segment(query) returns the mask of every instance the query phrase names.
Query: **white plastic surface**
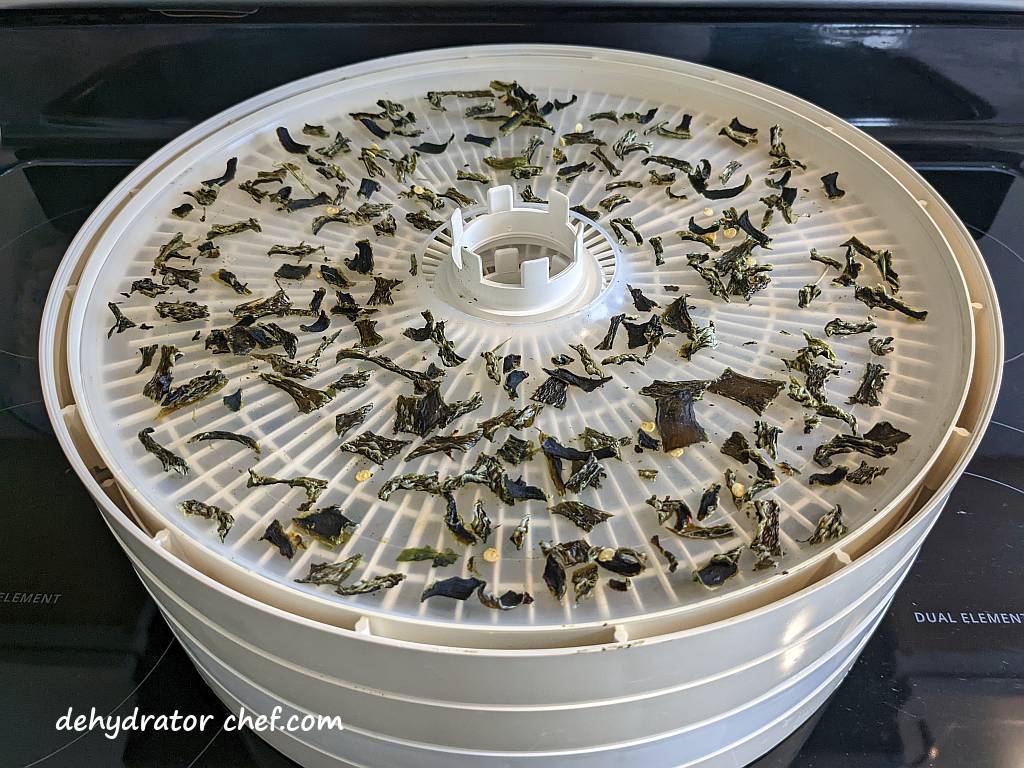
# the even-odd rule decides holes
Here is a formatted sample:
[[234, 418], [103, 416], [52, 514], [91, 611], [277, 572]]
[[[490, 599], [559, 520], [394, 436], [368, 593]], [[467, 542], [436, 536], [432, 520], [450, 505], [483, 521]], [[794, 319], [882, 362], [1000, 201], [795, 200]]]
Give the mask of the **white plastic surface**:
[[[788, 513], [783, 522], [787, 574], [830, 556], [799, 544], [831, 503], [840, 502], [855, 529], [908, 493], [945, 437], [962, 400], [970, 365], [971, 321], [956, 261], [914, 196], [834, 133], [759, 96], [757, 86], [727, 87], [683, 66], [652, 66], [631, 55], [594, 53], [567, 67], [565, 54], [539, 51], [522, 61], [521, 80], [545, 96], [581, 92], [580, 112], [597, 103], [622, 110], [643, 108], [666, 96], [702, 106], [685, 153], [721, 163], [736, 149], [710, 129], [737, 113], [760, 125], [783, 121], [789, 150], [811, 164], [806, 177], [836, 166], [850, 192], [840, 205], [824, 205], [811, 194], [802, 204], [816, 213], [808, 226], [780, 227], [773, 244], [774, 286], [747, 306], [708, 299], [694, 272], [679, 264], [688, 244], [665, 243], [669, 264], [656, 271], [646, 250], [631, 250], [620, 259], [612, 289], [583, 312], [536, 326], [516, 326], [514, 350], [533, 362], [530, 387], [540, 382], [540, 366], [570, 338], [594, 346], [611, 314], [626, 310], [625, 281], [663, 299], [662, 286], [673, 283], [694, 294], [695, 317], [715, 320], [721, 345], [686, 366], [686, 378], [714, 378], [727, 365], [750, 375], [783, 376], [780, 360], [800, 345], [798, 330], [822, 325], [834, 316], [861, 316], [863, 307], [844, 294], [797, 313], [794, 289], [818, 276], [805, 254], [812, 244], [830, 250], [853, 232], [873, 245], [894, 248], [908, 302], [944, 308], [920, 325], [881, 315], [879, 332], [897, 337], [888, 396], [882, 407], [858, 414], [869, 424], [886, 417], [914, 434], [884, 479], [868, 486], [809, 491], [803, 479], [784, 480], [776, 495]], [[121, 336], [106, 344], [107, 302], [130, 276], [141, 276], [170, 229], [149, 237], [154, 226], [187, 228], [189, 222], [160, 222], [181, 190], [213, 173], [228, 152], [240, 154], [240, 179], [274, 155], [272, 125], [331, 117], [362, 104], [369, 90], [412, 101], [442, 72], [449, 87], [478, 83], [509, 65], [508, 53], [488, 52], [471, 60], [441, 55], [425, 63], [330, 83], [226, 126], [168, 165], [113, 220], [83, 275], [70, 329], [72, 377], [86, 427], [144, 518], [158, 520], [229, 561], [300, 592], [322, 612], [328, 603], [391, 619], [502, 628], [559, 628], [627, 621], [689, 608], [780, 578], [748, 571], [715, 595], [682, 578], [670, 578], [652, 551], [650, 576], [637, 581], [633, 599], [602, 596], [573, 610], [546, 600], [535, 545], [539, 539], [575, 537], [571, 524], [535, 509], [526, 558], [502, 540], [500, 561], [484, 575], [496, 589], [525, 587], [542, 598], [527, 609], [501, 614], [417, 599], [429, 574], [406, 566], [411, 578], [387, 595], [340, 600], [321, 590], [293, 584], [312, 560], [325, 557], [318, 544], [289, 563], [256, 540], [279, 510], [282, 491], [246, 492], [243, 469], [253, 465], [247, 452], [218, 445], [189, 456], [199, 471], [184, 485], [156, 471], [133, 436], [154, 414], [137, 393], [144, 377], [126, 376], [135, 350]], [[399, 494], [387, 505], [374, 500], [376, 487], [393, 469], [359, 485], [352, 479], [364, 463], [337, 453], [330, 417], [297, 418], [286, 394], [256, 390], [244, 415], [230, 416], [215, 401], [165, 419], [158, 438], [174, 450], [201, 427], [258, 432], [271, 458], [256, 465], [261, 474], [326, 476], [332, 483], [324, 503], [345, 500], [364, 528], [343, 553], [363, 551], [372, 567], [366, 575], [392, 570], [398, 549], [421, 544], [444, 545], [446, 535], [434, 504], [414, 494]], [[653, 513], [640, 501], [650, 494], [693, 493], [718, 477], [727, 462], [713, 447], [734, 429], [749, 431], [750, 413], [710, 394], [703, 418], [714, 442], [677, 460], [656, 459], [660, 477], [654, 484], [638, 480], [633, 458], [611, 469], [607, 488], [593, 502], [618, 514], [592, 538], [593, 543], [638, 546], [653, 530]], [[478, 354], [509, 337], [509, 327], [452, 315], [450, 305], [430, 299], [431, 264], [425, 257], [421, 275], [402, 287], [388, 325], [413, 325], [424, 306], [449, 322], [449, 334], [462, 354], [478, 363]], [[607, 387], [537, 420], [539, 428], [567, 439], [587, 426], [629, 435], [653, 415], [652, 403], [633, 396], [624, 402]], [[703, 200], [668, 209], [659, 188], [647, 188], [624, 210], [649, 235], [700, 210]], [[222, 547], [205, 524], [180, 517], [172, 504], [194, 496], [231, 508], [240, 522]], [[247, 276], [273, 272], [255, 239], [243, 235], [224, 241], [225, 263]], [[852, 392], [867, 356], [862, 337], [833, 341], [850, 372], [832, 386], [832, 400], [841, 402]], [[673, 347], [643, 368], [614, 371], [633, 391], [649, 379], [680, 377]], [[181, 378], [211, 366], [191, 341], [190, 325], [164, 338], [186, 351]], [[393, 379], [373, 377], [381, 383], [335, 404], [338, 411], [393, 396], [399, 389]], [[687, 571], [726, 544], [673, 541]], [[788, 430], [779, 458], [802, 465], [810, 449], [799, 430]], [[399, 238], [392, 251], [377, 243], [378, 262], [394, 273], [416, 239]], [[456, 376], [444, 396], [456, 400], [482, 388], [480, 370], [473, 377]], [[801, 417], [800, 408], [781, 397], [772, 416], [784, 425]], [[573, 199], [593, 206], [603, 187], [574, 182]], [[380, 350], [410, 364], [419, 354], [400, 339]], [[235, 299], [202, 294], [196, 299], [212, 302], [218, 326]], [[518, 506], [491, 514], [503, 530], [512, 530], [522, 513]], [[275, 225], [275, 240], [298, 240], [297, 218]], [[464, 158], [457, 153], [430, 169], [440, 179]], [[343, 236], [324, 236], [330, 251], [344, 255], [351, 246]], [[391, 414], [383, 410], [365, 426], [385, 433]], [[749, 537], [749, 524], [724, 503], [725, 515]], [[486, 417], [506, 407], [500, 395], [474, 416]], [[515, 135], [498, 140], [493, 154], [512, 154]], [[238, 205], [216, 218], [231, 221], [251, 209]], [[407, 472], [440, 466], [425, 460], [400, 467]], [[760, 154], [740, 172], [764, 173]], [[528, 467], [526, 481], [542, 482], [543, 467]], [[244, 375], [245, 362], [225, 366], [228, 375]], [[583, 90], [600, 81], [612, 96]], [[729, 201], [741, 208], [750, 202], [742, 197]], [[441, 473], [458, 468], [442, 460]], [[827, 424], [816, 439], [836, 431]], [[323, 371], [324, 382], [341, 370]], [[468, 510], [472, 493], [459, 501]]]

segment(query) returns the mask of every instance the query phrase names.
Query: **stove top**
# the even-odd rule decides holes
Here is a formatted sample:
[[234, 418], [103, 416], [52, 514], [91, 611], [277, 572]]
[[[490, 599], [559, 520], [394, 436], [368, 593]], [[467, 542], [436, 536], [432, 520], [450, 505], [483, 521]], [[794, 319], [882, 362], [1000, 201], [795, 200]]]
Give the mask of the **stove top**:
[[1019, 584], [1024, 573], [1024, 306], [1017, 294], [1024, 286], [1024, 102], [1024, 16], [930, 13], [928, 23], [906, 13], [789, 14], [778, 12], [611, 9], [506, 11], [421, 8], [370, 11], [354, 8], [0, 13], [0, 304], [8, 319], [0, 325], [0, 482], [7, 510], [0, 565], [0, 614], [4, 764], [15, 766], [293, 766], [249, 731], [128, 732], [109, 739], [99, 732], [71, 733], [54, 727], [70, 706], [76, 712], [214, 715], [218, 724], [226, 715], [164, 623], [61, 452], [42, 406], [36, 355], [40, 315], [52, 274], [78, 227], [115, 184], [148, 154], [195, 123], [260, 91], [316, 71], [416, 48], [491, 42], [559, 42], [627, 48], [683, 58], [744, 74], [798, 94], [868, 130], [916, 167], [957, 210], [983, 252], [1000, 296], [1006, 331], [1006, 375], [993, 423], [880, 628], [832, 700], [756, 766], [875, 768], [905, 766], [1008, 768], [1024, 765], [1024, 605]]

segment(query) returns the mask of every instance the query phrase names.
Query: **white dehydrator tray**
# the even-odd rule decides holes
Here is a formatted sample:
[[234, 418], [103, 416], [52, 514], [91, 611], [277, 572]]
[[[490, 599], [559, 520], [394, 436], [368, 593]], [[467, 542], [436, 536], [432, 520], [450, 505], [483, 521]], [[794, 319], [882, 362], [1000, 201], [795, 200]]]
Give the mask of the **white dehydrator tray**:
[[[141, 167], [100, 208], [73, 244], [54, 284], [43, 327], [43, 377], [51, 415], [70, 455], [172, 626], [224, 700], [280, 700], [303, 710], [336, 707], [355, 732], [368, 734], [363, 747], [341, 739], [293, 748], [312, 763], [422, 764], [420, 751], [466, 750], [468, 763], [521, 764], [526, 754], [600, 754], [599, 765], [634, 754], [642, 741], [659, 757], [649, 764], [735, 764], [771, 747], [836, 686], [900, 580], [989, 418], [1001, 360], [998, 307], [977, 250], [943, 202], [911, 170], [865, 136], [824, 112], [776, 90], [703, 67], [629, 53], [551, 46], [458, 49], [380, 60], [296, 82], [239, 106], [184, 135]], [[408, 469], [378, 470], [370, 482], [354, 484], [354, 472], [368, 465], [337, 452], [332, 420], [319, 413], [297, 419], [292, 400], [249, 384], [243, 387], [253, 409], [226, 419], [219, 397], [159, 422], [155, 435], [184, 455], [184, 439], [203, 428], [237, 429], [264, 441], [264, 461], [255, 465], [263, 475], [312, 475], [331, 479], [321, 504], [340, 503], [364, 524], [340, 555], [313, 546], [290, 563], [256, 540], [273, 517], [295, 507], [300, 491], [245, 490], [243, 453], [220, 446], [186, 454], [194, 472], [182, 485], [154, 473], [134, 436], [156, 410], [138, 394], [147, 375], [133, 376], [136, 341], [119, 334], [108, 343], [106, 305], [131, 279], [147, 275], [156, 246], [178, 231], [201, 235], [195, 222], [169, 219], [182, 191], [219, 174], [228, 155], [239, 157], [239, 181], [282, 156], [273, 133], [277, 124], [299, 137], [303, 122], [338, 124], [379, 97], [414, 104], [426, 141], [446, 138], [462, 111], [428, 112], [421, 97], [427, 89], [480, 88], [490, 79], [517, 79], [542, 99], [579, 94], [579, 102], [549, 117], [560, 135], [579, 119], [568, 117], [602, 110], [665, 109], [664, 120], [693, 113], [694, 139], [653, 151], [720, 163], [737, 156], [759, 185], [766, 165], [766, 126], [779, 123], [791, 154], [808, 164], [796, 210], [814, 215], [791, 226], [776, 222], [770, 260], [775, 266], [768, 288], [749, 304], [711, 298], [681, 254], [702, 249], [670, 235], [713, 205], [716, 216], [724, 203], [668, 199], [660, 188], [642, 190], [613, 215], [631, 215], [643, 233], [665, 235], [667, 264], [656, 270], [649, 249], [624, 247], [608, 238], [601, 220], [587, 231], [606, 289], [582, 308], [542, 323], [495, 323], [439, 294], [430, 282], [442, 253], [429, 235], [402, 226], [394, 244], [374, 240], [374, 254], [381, 271], [406, 280], [377, 329], [393, 340], [380, 351], [421, 370], [430, 348], [415, 349], [397, 333], [430, 307], [467, 363], [445, 377], [446, 400], [486, 392], [484, 407], [468, 420], [498, 412], [510, 401], [485, 379], [478, 353], [511, 336], [531, 376], [521, 390], [527, 395], [543, 380], [539, 365], [571, 342], [594, 346], [609, 316], [627, 310], [626, 281], [652, 298], [672, 300], [662, 285], [680, 285], [699, 323], [715, 320], [720, 344], [683, 365], [669, 339], [643, 369], [605, 367], [631, 388], [617, 395], [571, 393], [563, 414], [548, 407], [536, 425], [566, 441], [586, 426], [633, 436], [654, 406], [635, 394], [650, 379], [715, 378], [728, 365], [745, 374], [785, 378], [780, 359], [797, 347], [800, 330], [866, 314], [849, 290], [825, 287], [820, 306], [796, 310], [795, 290], [818, 277], [809, 247], [840, 257], [837, 245], [852, 233], [874, 246], [892, 248], [905, 299], [931, 311], [925, 324], [874, 311], [879, 334], [895, 336], [896, 351], [881, 408], [853, 408], [866, 426], [885, 418], [914, 436], [885, 462], [890, 472], [867, 487], [808, 489], [804, 480], [782, 477], [783, 547], [789, 553], [776, 571], [754, 572], [745, 558], [740, 576], [716, 593], [689, 582], [688, 571], [714, 551], [716, 542], [685, 542], [664, 531], [682, 566], [674, 575], [651, 551], [631, 595], [607, 592], [578, 607], [549, 598], [541, 578], [536, 542], [582, 535], [531, 503], [533, 524], [522, 554], [506, 542], [524, 507], [501, 509], [485, 490], [480, 494], [499, 527], [497, 567], [481, 566], [494, 592], [527, 587], [536, 602], [507, 613], [475, 603], [418, 602], [425, 580], [451, 575], [392, 563], [405, 546], [452, 545], [435, 506], [403, 493], [393, 505], [373, 501], [383, 477]], [[749, 434], [753, 413], [707, 394], [700, 416], [713, 441], [678, 458], [626, 450], [596, 498], [616, 517], [586, 538], [594, 543], [640, 547], [657, 530], [654, 511], [642, 503], [652, 493], [688, 500], [731, 462], [716, 447], [735, 428]], [[333, 265], [353, 254], [355, 237], [326, 229], [315, 239], [308, 236], [309, 215], [254, 212], [227, 190], [207, 214], [208, 224], [259, 216], [265, 227], [260, 241], [245, 234], [222, 241], [223, 262], [261, 295], [278, 261], [267, 259], [265, 242], [324, 242]], [[312, 559], [332, 559], [360, 550], [376, 570], [408, 570], [406, 582], [388, 594], [343, 599], [293, 583]], [[184, 352], [179, 381], [213, 366], [191, 339], [196, 328], [222, 327], [237, 300], [202, 288], [186, 298], [208, 302], [215, 316], [209, 325], [190, 324], [169, 335], [159, 324], [145, 343], [172, 340]], [[459, 143], [462, 127], [445, 155], [423, 158], [424, 185], [442, 190], [460, 162], [523, 147], [515, 132], [488, 149]], [[205, 525], [192, 525], [173, 508], [180, 499], [209, 495], [235, 507], [237, 523], [223, 548]], [[790, 420], [802, 414], [783, 394], [766, 414], [785, 428], [780, 458], [818, 472], [806, 458], [830, 425], [805, 438]], [[829, 340], [848, 364], [829, 391], [841, 403], [854, 387], [867, 358], [863, 336]], [[839, 501], [852, 532], [832, 546], [807, 547], [805, 539], [818, 515]], [[761, 144], [741, 151], [716, 132], [734, 116], [760, 128]], [[606, 174], [569, 186], [570, 203], [591, 206], [602, 196]], [[381, 388], [331, 404], [339, 411], [410, 388], [373, 374]], [[834, 169], [848, 195], [836, 204], [825, 201], [817, 177]], [[748, 539], [751, 525], [723, 494], [723, 520], [729, 519]], [[766, 186], [725, 202], [743, 209], [769, 190]], [[105, 466], [113, 472], [102, 490], [85, 467]], [[344, 371], [326, 354], [320, 386]], [[658, 467], [655, 483], [638, 481], [635, 466]], [[526, 480], [544, 484], [543, 463], [527, 469]], [[419, 254], [420, 276], [407, 275], [409, 252]], [[692, 732], [695, 738], [677, 749], [671, 733]], [[232, 379], [245, 373], [245, 364], [221, 364]], [[288, 288], [301, 306], [313, 286]], [[124, 309], [137, 323], [149, 320], [130, 302]], [[621, 165], [642, 179], [636, 155]], [[545, 179], [534, 180], [534, 193], [547, 198]], [[373, 138], [345, 130], [357, 146]], [[474, 494], [458, 497], [468, 515]], [[386, 741], [395, 751], [394, 761], [383, 756]], [[390, 412], [376, 430], [387, 435]]]

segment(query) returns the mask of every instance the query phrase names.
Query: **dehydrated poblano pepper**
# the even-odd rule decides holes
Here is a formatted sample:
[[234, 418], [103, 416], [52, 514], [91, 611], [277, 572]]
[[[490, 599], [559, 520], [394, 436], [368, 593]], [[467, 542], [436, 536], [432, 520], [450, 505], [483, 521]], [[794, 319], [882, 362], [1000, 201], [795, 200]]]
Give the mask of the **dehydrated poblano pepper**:
[[857, 469], [849, 472], [846, 477], [848, 482], [859, 485], [871, 483], [873, 479], [882, 476], [887, 473], [889, 468], [869, 465], [867, 462], [862, 461]]
[[322, 407], [332, 400], [335, 394], [332, 388], [325, 391], [307, 387], [282, 376], [275, 374], [261, 373], [260, 377], [268, 383], [282, 390], [292, 397], [300, 412], [309, 413]]
[[348, 578], [356, 567], [361, 561], [363, 556], [360, 552], [335, 563], [322, 562], [310, 564], [308, 574], [303, 578], [295, 580], [299, 583], [306, 583], [318, 585], [325, 585], [338, 586]]
[[840, 318], [835, 318], [827, 323], [824, 329], [827, 336], [840, 336], [853, 335], [873, 331], [877, 326], [869, 319], [861, 323], [856, 323], [845, 321]]
[[220, 390], [227, 385], [228, 379], [220, 370], [213, 370], [192, 378], [185, 383], [168, 391], [161, 402], [162, 407], [157, 416], [158, 419], [178, 410], [195, 404]]
[[847, 534], [849, 528], [844, 524], [841, 506], [837, 504], [829, 511], [823, 514], [819, 519], [813, 532], [806, 542], [810, 544], [819, 544], [829, 540], [835, 540]]
[[749, 408], [760, 416], [786, 386], [785, 382], [772, 379], [759, 379], [742, 375], [727, 367], [719, 378], [711, 382], [708, 387], [708, 391], [733, 400]]
[[447, 548], [442, 552], [428, 545], [428, 546], [408, 548], [402, 550], [396, 558], [396, 562], [410, 562], [431, 561], [432, 567], [444, 567], [452, 565], [458, 558], [458, 554], [449, 548]]
[[220, 430], [213, 430], [198, 433], [192, 436], [187, 442], [191, 444], [197, 442], [223, 440], [236, 442], [251, 450], [258, 455], [262, 452], [258, 441], [250, 437], [228, 431]]
[[209, 317], [209, 308], [205, 305], [201, 305], [193, 301], [179, 301], [177, 302], [158, 302], [155, 307], [158, 315], [164, 319], [169, 319], [175, 322], [186, 322]]
[[842, 198], [846, 194], [845, 190], [839, 188], [837, 181], [839, 173], [835, 171], [819, 177], [829, 201]]
[[710, 589], [718, 588], [728, 579], [734, 576], [739, 570], [738, 564], [742, 549], [738, 547], [727, 552], [714, 554], [707, 564], [693, 572], [693, 580]]
[[191, 498], [179, 504], [178, 509], [184, 514], [196, 516], [217, 522], [217, 532], [222, 543], [234, 524], [234, 518], [231, 514], [216, 506], [207, 504]]
[[347, 517], [338, 506], [329, 506], [292, 518], [292, 524], [315, 539], [330, 547], [335, 547], [347, 542], [358, 527], [358, 524]]
[[874, 406], [880, 405], [879, 395], [889, 374], [880, 364], [868, 362], [862, 379], [857, 391], [848, 399], [847, 403]]
[[390, 589], [396, 586], [406, 579], [406, 575], [401, 573], [390, 573], [380, 576], [360, 580], [348, 586], [340, 585], [335, 590], [337, 594], [345, 596], [374, 593], [381, 590]]
[[873, 458], [878, 458], [894, 454], [900, 444], [910, 438], [909, 434], [892, 426], [887, 420], [878, 423], [862, 436], [852, 435], [836, 435], [827, 442], [821, 445], [815, 450], [814, 459], [821, 466], [831, 466], [831, 456], [848, 453], [862, 453]]
[[185, 460], [157, 443], [151, 434], [155, 431], [153, 427], [146, 427], [138, 433], [138, 438], [146, 451], [157, 457], [160, 461], [164, 472], [173, 471], [184, 476], [189, 474], [190, 468]]
[[381, 466], [388, 460], [392, 458], [404, 449], [411, 442], [386, 438], [368, 430], [349, 441], [342, 443], [339, 447], [340, 451], [358, 454]]

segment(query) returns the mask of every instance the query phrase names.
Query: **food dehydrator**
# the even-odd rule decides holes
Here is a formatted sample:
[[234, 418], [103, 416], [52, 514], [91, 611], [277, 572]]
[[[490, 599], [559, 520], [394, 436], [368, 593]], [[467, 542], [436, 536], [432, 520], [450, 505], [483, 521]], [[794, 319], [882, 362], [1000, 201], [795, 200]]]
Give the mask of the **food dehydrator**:
[[[140, 166], [108, 196], [77, 235], [56, 275], [44, 313], [40, 359], [47, 407], [65, 451], [142, 580], [204, 678], [230, 708], [341, 715], [345, 729], [261, 736], [302, 765], [741, 765], [767, 751], [805, 720], [838, 685], [881, 618], [988, 423], [1000, 379], [1003, 343], [996, 295], [977, 248], [946, 204], [914, 171], [865, 134], [800, 99], [735, 75], [662, 57], [600, 49], [529, 44], [459, 48], [393, 56], [316, 75], [260, 95], [191, 129]], [[682, 357], [678, 329], [619, 362], [589, 361], [607, 383], [570, 386], [564, 408], [548, 403], [515, 435], [566, 442], [587, 430], [627, 438], [604, 461], [602, 483], [577, 495], [610, 516], [588, 530], [549, 510], [560, 501], [539, 457], [509, 470], [549, 498], [500, 500], [475, 482], [449, 494], [465, 518], [479, 500], [495, 529], [471, 547], [453, 540], [440, 494], [383, 489], [401, 473], [455, 475], [474, 465], [472, 456], [439, 454], [379, 462], [340, 448], [362, 429], [390, 437], [395, 400], [414, 393], [410, 381], [366, 359], [378, 354], [441, 380], [447, 403], [482, 402], [458, 424], [474, 425], [528, 403], [565, 352], [583, 378], [581, 351], [598, 349], [613, 316], [638, 323], [644, 299], [658, 301], [657, 316], [679, 298], [698, 325], [712, 323], [716, 344]], [[658, 436], [655, 403], [641, 391], [653, 382], [721, 380], [724, 369], [786, 385], [786, 361], [834, 318], [868, 318], [896, 350], [874, 358], [864, 335], [828, 336], [844, 371], [829, 385], [838, 403], [855, 398], [860, 372], [877, 357], [890, 371], [879, 406], [852, 408], [863, 429], [887, 419], [910, 435], [871, 484], [808, 485], [816, 446], [851, 426], [830, 418], [804, 433], [806, 406], [782, 394], [764, 414], [783, 426], [771, 495], [782, 507], [777, 546], [766, 564], [748, 553], [759, 535], [743, 493], [754, 478], [718, 448], [732, 432], [750, 432], [751, 408], [711, 390], [694, 402], [709, 439], [678, 450], [633, 450], [642, 434]], [[296, 357], [307, 360], [324, 344], [318, 370], [303, 384], [332, 392], [329, 405], [304, 414], [288, 394], [268, 385], [250, 357], [209, 355], [209, 330], [237, 319], [236, 304], [283, 291], [301, 307], [315, 283], [283, 279], [268, 243], [323, 244], [323, 263], [347, 270], [366, 294], [373, 275], [397, 280], [390, 303], [348, 311], [377, 321], [378, 347], [335, 314], [329, 331], [304, 333]], [[694, 265], [742, 243], [748, 230], [733, 218], [705, 243], [675, 233], [698, 234], [735, 210], [761, 210], [771, 163], [769, 126], [781, 126], [797, 193], [792, 222], [744, 226], [773, 236], [756, 257], [771, 266], [771, 284], [748, 297], [716, 296]], [[218, 257], [193, 266], [230, 269], [251, 292], [243, 296], [203, 278], [175, 297], [209, 306], [210, 317], [167, 325], [129, 289], [177, 233], [193, 244], [216, 226], [257, 216], [261, 229], [217, 239]], [[546, 546], [582, 538], [592, 544], [604, 582], [607, 553], [634, 549], [644, 566], [622, 593], [603, 584], [586, 599], [554, 599], [544, 576]], [[850, 236], [891, 252], [903, 302], [929, 310], [924, 322], [862, 304], [837, 271], [809, 258], [809, 252], [838, 254]], [[269, 524], [305, 511], [302, 488], [262, 488], [259, 477], [326, 479], [320, 505], [339, 504], [360, 526], [340, 547], [311, 540], [290, 558], [264, 540]], [[176, 384], [218, 366], [230, 380], [223, 392], [163, 416], [140, 392], [151, 371], [135, 372], [142, 340], [179, 349]], [[727, 483], [711, 524], [732, 527], [729, 539], [680, 537], [663, 528], [648, 499], [686, 498], [691, 507], [727, 467], [741, 477], [736, 497]], [[464, 94], [513, 80], [549, 108], [540, 130], [473, 118]], [[281, 210], [236, 188], [238, 182], [284, 166], [295, 198], [348, 183], [348, 202]], [[403, 574], [390, 590], [345, 596], [300, 580], [315, 563], [361, 554], [359, 579]], [[295, 174], [295, 147], [314, 144], [304, 125], [343, 129], [354, 150], [337, 160], [348, 178]], [[369, 220], [309, 230], [315, 215], [340, 218], [363, 200], [387, 200], [399, 223], [394, 237], [371, 231]], [[221, 174], [232, 156], [238, 165], [216, 201], [176, 216], [184, 193]], [[510, 393], [489, 376], [483, 353], [519, 355], [527, 377]], [[432, 584], [451, 576], [487, 582], [479, 600], [422, 599]], [[188, 457], [190, 474], [166, 473], [135, 436], [149, 425], [161, 444]], [[233, 510], [233, 525], [222, 541], [207, 520], [180, 513], [187, 498]], [[691, 578], [716, 555], [742, 551], [737, 573], [719, 587]], [[381, 102], [413, 110], [416, 137], [384, 130], [371, 114]], [[188, 443], [198, 430], [233, 430], [259, 438], [259, 456], [245, 445]], [[423, 547], [458, 550], [460, 560], [446, 568], [398, 560], [404, 550]], [[430, 341], [401, 331], [437, 326], [464, 362], [442, 367]], [[735, 158], [740, 167], [703, 196], [691, 177], [699, 157], [717, 173]], [[817, 519], [839, 504], [848, 533], [811, 545]], [[525, 158], [530, 135], [546, 141], [515, 167], [546, 166], [518, 177], [482, 158]], [[360, 428], [339, 436], [333, 416], [374, 403]], [[494, 610], [483, 602], [505, 590], [532, 597], [511, 610]], [[732, 120], [759, 130], [749, 146], [721, 134]], [[422, 147], [407, 179], [391, 170], [409, 146]], [[112, 301], [137, 328], [108, 335]], [[683, 158], [673, 185], [646, 182], [673, 169], [650, 158]], [[503, 434], [480, 438], [473, 456], [501, 447]], [[799, 307], [797, 289], [816, 282], [822, 294]], [[368, 373], [361, 387], [330, 389], [331, 381]], [[655, 532], [677, 556], [674, 565], [648, 540]], [[375, 181], [376, 192], [357, 199], [359, 176]], [[237, 412], [220, 401], [238, 388], [244, 395]], [[373, 270], [348, 266], [371, 247]], [[842, 197], [818, 180], [836, 171]], [[510, 536], [526, 515], [530, 520], [519, 545]], [[715, 199], [714, 190], [740, 185], [739, 193]], [[463, 140], [466, 134], [497, 137], [489, 144]], [[862, 284], [877, 282], [869, 263]]]

